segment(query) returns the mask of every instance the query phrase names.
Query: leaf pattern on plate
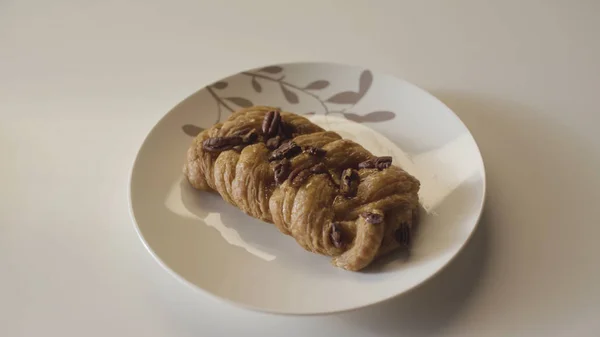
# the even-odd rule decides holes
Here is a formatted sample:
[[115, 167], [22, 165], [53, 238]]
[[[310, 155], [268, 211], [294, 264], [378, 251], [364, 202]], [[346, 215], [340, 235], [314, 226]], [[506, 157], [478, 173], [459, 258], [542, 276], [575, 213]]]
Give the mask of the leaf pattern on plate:
[[211, 86], [217, 89], [223, 89], [227, 88], [228, 84], [228, 83], [224, 81], [220, 81], [215, 83]]
[[[262, 68], [254, 72], [242, 72], [241, 74], [251, 77], [251, 86], [256, 93], [263, 93], [263, 84], [258, 79], [278, 84], [287, 102], [291, 104], [298, 104], [300, 100], [298, 94], [304, 95], [318, 102], [322, 108], [325, 116], [332, 112], [326, 103], [350, 105], [337, 113], [341, 113], [348, 119], [359, 123], [368, 122], [384, 122], [395, 118], [395, 113], [390, 111], [374, 111], [364, 115], [345, 111], [353, 108], [367, 93], [370, 89], [373, 83], [373, 73], [369, 70], [363, 70], [358, 79], [358, 91], [348, 90], [339, 92], [328, 98], [324, 99], [310, 90], [321, 90], [330, 86], [330, 81], [323, 79], [315, 80], [302, 87], [285, 80], [285, 74], [280, 74], [285, 70], [280, 66], [275, 65]], [[223, 97], [217, 94], [214, 89], [222, 90], [228, 87], [228, 83], [224, 81], [219, 81], [206, 87], [207, 90], [217, 103], [217, 122], [221, 117], [222, 108], [234, 113], [234, 108], [227, 103], [229, 102], [243, 108], [247, 108], [254, 105], [251, 100], [241, 97]], [[185, 133], [191, 136], [195, 136], [205, 129], [191, 124], [187, 124], [181, 127]], [[317, 111], [311, 111], [302, 114], [308, 116], [317, 114]]]
[[319, 80], [312, 82], [305, 87], [304, 89], [311, 90], [318, 90], [323, 89], [329, 86], [330, 82], [326, 80]]
[[368, 70], [364, 70], [361, 74], [359, 80], [359, 92], [350, 91], [346, 91], [337, 93], [325, 101], [338, 104], [354, 104], [358, 103], [371, 87], [373, 81], [373, 77], [372, 73]]
[[346, 118], [353, 121], [361, 123], [362, 122], [381, 122], [390, 120], [395, 118], [395, 113], [388, 111], [376, 111], [363, 115], [359, 115], [354, 113], [346, 112], [343, 113]]
[[279, 66], [270, 66], [260, 69], [261, 72], [267, 72], [265, 73], [275, 74], [279, 73], [283, 71], [283, 68]]
[[361, 99], [368, 90], [369, 90], [371, 86], [373, 81], [373, 77], [372, 73], [368, 70], [364, 70], [361, 74], [359, 81], [359, 92], [361, 95]]
[[359, 93], [351, 91], [345, 91], [336, 94], [326, 100], [327, 102], [339, 104], [355, 104], [360, 100], [361, 96]]
[[251, 83], [254, 90], [258, 93], [262, 92], [262, 87], [258, 81], [257, 82], [256, 77], [253, 77]]
[[224, 99], [229, 101], [241, 107], [246, 108], [250, 107], [254, 105], [250, 100], [240, 97], [225, 97]]
[[186, 124], [182, 126], [182, 129], [184, 133], [192, 137], [196, 137], [199, 133], [203, 131], [204, 129], [198, 126], [190, 124]]
[[292, 104], [297, 104], [299, 101], [297, 94], [291, 91], [287, 88], [281, 83], [280, 82], [280, 87], [287, 101]]

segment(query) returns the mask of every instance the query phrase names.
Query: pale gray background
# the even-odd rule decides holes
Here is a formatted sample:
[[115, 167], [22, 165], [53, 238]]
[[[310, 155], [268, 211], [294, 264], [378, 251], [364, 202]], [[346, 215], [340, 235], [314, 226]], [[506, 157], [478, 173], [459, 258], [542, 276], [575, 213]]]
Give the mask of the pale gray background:
[[[0, 303], [0, 336], [307, 336], [597, 336], [600, 329], [600, 220], [600, 113], [598, 105], [600, 90], [600, 2], [592, 0], [456, 1], [276, 1], [34, 1], [0, 0]], [[286, 61], [333, 61], [361, 65], [396, 75], [425, 88], [447, 103], [468, 124], [481, 148], [488, 173], [488, 202], [480, 226], [468, 246], [446, 270], [414, 292], [385, 304], [351, 313], [325, 317], [276, 317], [244, 311], [214, 301], [179, 283], [155, 262], [138, 239], [128, 214], [126, 188], [130, 166], [143, 137], [160, 117], [181, 100], [205, 84], [245, 68]]]

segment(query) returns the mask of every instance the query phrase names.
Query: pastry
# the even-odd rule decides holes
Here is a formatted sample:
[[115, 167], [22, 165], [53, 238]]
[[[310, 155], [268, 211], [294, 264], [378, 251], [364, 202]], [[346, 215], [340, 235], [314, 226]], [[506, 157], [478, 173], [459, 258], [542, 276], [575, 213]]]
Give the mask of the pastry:
[[283, 233], [292, 236], [305, 250], [331, 257], [333, 265], [352, 271], [362, 270], [377, 258], [397, 249], [409, 247], [417, 221], [419, 180], [392, 163], [392, 157], [376, 157], [357, 143], [341, 138], [337, 133], [324, 130], [304, 117], [268, 106], [254, 106], [233, 113], [227, 120], [201, 132], [194, 140], [189, 149], [183, 172], [190, 184], [198, 190], [219, 192], [222, 198], [251, 216], [273, 224]]

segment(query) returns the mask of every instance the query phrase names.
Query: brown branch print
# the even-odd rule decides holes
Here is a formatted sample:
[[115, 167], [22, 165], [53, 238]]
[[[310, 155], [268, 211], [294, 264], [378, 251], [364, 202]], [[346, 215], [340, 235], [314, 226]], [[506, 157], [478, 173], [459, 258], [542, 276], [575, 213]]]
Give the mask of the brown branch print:
[[341, 112], [347, 119], [360, 123], [367, 122], [380, 122], [390, 120], [394, 118], [395, 114], [390, 111], [376, 111], [363, 115], [359, 115], [354, 113], [348, 112]]
[[307, 92], [308, 88], [302, 88], [286, 81], [285, 81], [283, 77], [279, 79], [256, 73], [248, 72], [242, 72], [243, 75], [249, 76], [254, 79], [259, 78], [264, 80], [271, 81], [277, 83], [281, 86], [284, 96], [289, 103], [295, 104], [299, 102], [298, 96], [296, 94], [289, 90], [289, 88], [295, 89], [297, 91], [312, 97], [317, 100], [324, 109], [326, 115], [329, 113], [329, 109], [325, 104], [320, 98], [320, 97], [313, 93], [308, 91]]
[[196, 137], [199, 133], [203, 131], [204, 129], [198, 126], [191, 124], [186, 124], [182, 126], [182, 128], [183, 132], [189, 136], [194, 137]]
[[222, 89], [226, 88], [229, 84], [226, 82], [221, 82], [214, 83], [214, 85], [205, 87], [207, 90], [215, 100], [218, 106], [218, 113], [217, 122], [219, 122], [221, 118], [221, 106], [233, 113], [234, 109], [229, 106], [225, 101], [228, 101], [241, 107], [245, 108], [250, 107], [254, 105], [251, 101], [245, 98], [239, 97], [221, 97], [216, 94], [213, 88]]
[[275, 74], [279, 73], [283, 71], [283, 68], [279, 66], [269, 66], [264, 68], [263, 68], [258, 71], [263, 72], [274, 74]]
[[215, 83], [211, 86], [217, 89], [222, 89], [220, 90], [227, 88], [228, 84], [229, 83], [222, 81], [220, 81]]
[[[298, 93], [308, 96], [317, 101], [323, 108], [325, 116], [332, 113], [340, 113], [348, 119], [359, 123], [368, 122], [381, 122], [390, 120], [395, 118], [395, 113], [390, 111], [374, 111], [364, 115], [360, 115], [349, 111], [365, 96], [372, 86], [373, 80], [373, 74], [368, 70], [363, 70], [359, 78], [357, 91], [350, 90], [339, 92], [324, 100], [318, 95], [310, 91], [326, 89], [330, 84], [330, 81], [321, 79], [312, 82], [303, 87], [296, 85], [285, 80], [284, 68], [278, 66], [269, 66], [250, 72], [243, 72], [239, 74], [251, 77], [251, 86], [256, 93], [261, 93], [263, 89], [262, 85], [257, 79], [273, 82], [279, 86], [285, 99], [291, 104], [297, 104], [301, 101]], [[221, 97], [214, 90], [222, 90], [228, 87], [228, 83], [224, 81], [219, 81], [205, 88], [213, 98], [217, 104], [217, 123], [221, 118], [221, 113], [223, 108], [232, 113], [236, 110], [230, 106], [229, 103], [245, 108], [253, 106], [253, 102], [243, 97]], [[195, 136], [201, 132], [203, 128], [191, 124], [187, 124], [181, 127], [185, 133], [191, 136]], [[343, 109], [334, 111], [329, 109], [326, 103], [346, 105]], [[306, 115], [313, 115], [317, 112], [312, 111], [304, 114]]]
[[304, 89], [309, 90], [320, 90], [325, 88], [329, 86], [330, 82], [325, 80], [318, 80], [313, 82], [312, 82], [305, 87], [304, 88]]
[[224, 99], [229, 101], [241, 107], [246, 108], [250, 107], [254, 105], [250, 100], [240, 97], [225, 97]]
[[[217, 95], [213, 89], [217, 89], [221, 90], [228, 87], [228, 83], [224, 81], [220, 81], [206, 87], [206, 89], [209, 93], [214, 99], [217, 104], [217, 113], [216, 124], [220, 121], [221, 117], [222, 107], [232, 112], [234, 111], [221, 97]], [[182, 126], [182, 131], [186, 134], [192, 137], [196, 137], [198, 134], [204, 130], [204, 128], [191, 124], [187, 124]]]
[[353, 91], [346, 91], [338, 93], [327, 99], [326, 102], [338, 104], [350, 104], [354, 105], [360, 101], [368, 91], [370, 89], [373, 79], [372, 73], [368, 70], [364, 70], [361, 74], [359, 81], [359, 89], [357, 92]]
[[220, 121], [221, 115], [221, 109], [220, 111], [221, 106], [222, 106], [231, 112], [235, 111], [222, 99], [218, 96], [210, 86], [205, 87], [207, 90], [215, 100], [217, 102], [219, 110], [217, 118], [217, 122]]

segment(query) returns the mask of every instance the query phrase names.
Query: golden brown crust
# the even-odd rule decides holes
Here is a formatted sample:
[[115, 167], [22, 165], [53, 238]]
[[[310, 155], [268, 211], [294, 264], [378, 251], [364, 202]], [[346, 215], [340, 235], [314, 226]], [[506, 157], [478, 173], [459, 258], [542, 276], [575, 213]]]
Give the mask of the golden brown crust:
[[[332, 263], [336, 266], [353, 271], [365, 268], [377, 257], [406, 246], [406, 232], [415, 226], [418, 203], [419, 181], [397, 166], [389, 166], [389, 158], [381, 158], [383, 163], [378, 166], [371, 164], [365, 165], [365, 161], [376, 161], [376, 157], [357, 143], [343, 139], [335, 132], [325, 131], [305, 118], [291, 113], [276, 111], [279, 115], [274, 119], [274, 107], [258, 106], [236, 111], [225, 122], [217, 124], [199, 134], [188, 150], [184, 174], [193, 187], [200, 190], [215, 190], [226, 200], [251, 216], [275, 224], [281, 232], [291, 236], [306, 250], [333, 257]], [[265, 144], [273, 135], [280, 118], [284, 124], [279, 129], [277, 144], [286, 139], [288, 143], [280, 146], [275, 152]], [[203, 146], [203, 142], [216, 137], [228, 137], [224, 141], [235, 141], [222, 146]], [[256, 131], [252, 138], [238, 136]], [[277, 181], [274, 176], [274, 169], [280, 175]], [[397, 233], [403, 229], [400, 242]]]

